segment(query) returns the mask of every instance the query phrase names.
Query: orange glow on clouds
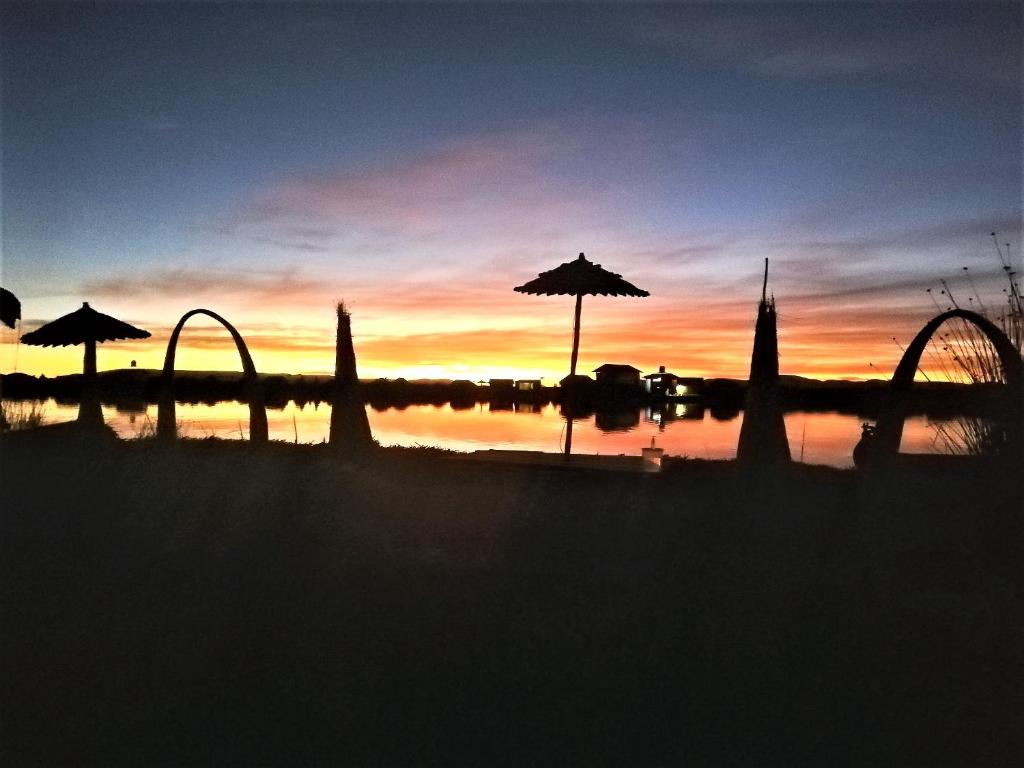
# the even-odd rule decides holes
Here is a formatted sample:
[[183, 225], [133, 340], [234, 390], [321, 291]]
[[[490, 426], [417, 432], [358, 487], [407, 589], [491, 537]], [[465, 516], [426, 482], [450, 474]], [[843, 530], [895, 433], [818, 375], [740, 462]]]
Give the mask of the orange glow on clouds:
[[[392, 303], [361, 297], [353, 303], [353, 323], [360, 375], [364, 378], [390, 377], [483, 379], [494, 377], [542, 378], [551, 385], [567, 373], [571, 338], [571, 297], [522, 297], [506, 290], [497, 295], [484, 289], [482, 297], [465, 296], [448, 310], [434, 295], [422, 294], [418, 306], [410, 293], [401, 295]], [[753, 302], [674, 306], [665, 299], [636, 300], [587, 297], [584, 301], [579, 370], [586, 373], [604, 362], [630, 363], [647, 373], [661, 365], [681, 375], [743, 377], [747, 376], [756, 306]], [[902, 317], [876, 319], [870, 311], [829, 312], [826, 323], [810, 314], [799, 299], [780, 301], [780, 371], [817, 378], [874, 378], [891, 373], [900, 355], [891, 337], [899, 334], [906, 342], [926, 318], [925, 313], [907, 313]], [[335, 330], [332, 304], [318, 292], [309, 297], [309, 306], [282, 310], [274, 323], [256, 322], [254, 309], [241, 303], [223, 312], [240, 330], [261, 373], [329, 373], [333, 371]], [[179, 370], [241, 370], [237, 354], [227, 331], [198, 317], [181, 335], [176, 360]], [[15, 332], [3, 331], [2, 369], [50, 376], [80, 372], [83, 352], [80, 347], [38, 348], [16, 343]], [[152, 338], [136, 342], [112, 342], [99, 346], [98, 363], [101, 370], [127, 368], [134, 359], [140, 368], [161, 368], [171, 328], [168, 320], [175, 319], [181, 308], [160, 315], [161, 325], [135, 321], [152, 332]], [[143, 316], [142, 307], [131, 314]]]
[[[425, 281], [396, 282], [383, 288], [370, 282], [345, 284], [344, 297], [352, 311], [356, 350], [361, 378], [542, 378], [551, 385], [567, 374], [572, 335], [572, 298], [521, 296], [510, 291], [517, 277], [529, 278], [530, 270], [519, 276], [492, 275], [489, 280], [433, 283]], [[160, 369], [173, 322], [187, 309], [202, 305], [224, 314], [241, 332], [261, 373], [332, 373], [334, 361], [336, 284], [309, 280], [294, 273], [188, 274], [173, 272], [88, 285], [97, 308], [151, 331], [151, 339], [100, 344], [97, 362], [101, 370], [127, 368], [134, 359], [140, 368]], [[757, 296], [743, 301], [696, 300], [669, 286], [670, 294], [645, 299], [585, 297], [583, 307], [579, 371], [588, 372], [605, 362], [629, 363], [647, 373], [662, 365], [681, 375], [745, 378], [748, 372]], [[906, 343], [930, 315], [918, 309], [878, 311], [876, 303], [799, 294], [779, 299], [780, 371], [815, 378], [877, 378], [891, 374], [901, 354], [892, 337]], [[237, 354], [227, 331], [201, 316], [186, 326], [179, 343], [176, 362], [179, 370], [241, 370]], [[52, 376], [82, 371], [82, 348], [38, 348], [16, 343], [17, 333], [3, 329], [0, 363], [5, 370]], [[76, 300], [44, 308], [53, 317], [71, 310]], [[751, 292], [742, 285], [727, 293]], [[42, 322], [28, 320], [25, 331]]]

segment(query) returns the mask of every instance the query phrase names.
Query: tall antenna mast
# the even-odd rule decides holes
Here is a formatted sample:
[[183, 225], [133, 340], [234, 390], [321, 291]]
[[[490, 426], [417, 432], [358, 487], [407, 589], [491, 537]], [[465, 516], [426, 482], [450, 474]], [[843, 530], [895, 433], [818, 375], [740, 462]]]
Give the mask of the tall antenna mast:
[[762, 304], [766, 302], [766, 292], [768, 273], [768, 257], [765, 257], [765, 269], [763, 285], [762, 294]]

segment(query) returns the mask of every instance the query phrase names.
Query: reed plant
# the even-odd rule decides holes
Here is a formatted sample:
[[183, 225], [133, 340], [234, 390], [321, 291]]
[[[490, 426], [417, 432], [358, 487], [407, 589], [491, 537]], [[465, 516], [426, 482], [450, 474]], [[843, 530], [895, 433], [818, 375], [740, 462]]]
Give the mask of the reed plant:
[[2, 409], [2, 417], [1, 421], [4, 431], [15, 431], [35, 428], [41, 426], [45, 423], [45, 404], [41, 401], [6, 401], [0, 402], [0, 409]]
[[[927, 381], [938, 379], [961, 384], [990, 384], [1006, 382], [1005, 371], [993, 345], [973, 324], [961, 318], [954, 318], [944, 324], [944, 331], [936, 334], [929, 342], [926, 351], [927, 362], [919, 371]], [[965, 303], [962, 293], [957, 297], [946, 279], [940, 280], [941, 288], [937, 295], [930, 287], [926, 292], [937, 310], [943, 312], [955, 309], [968, 309], [986, 318], [1000, 328], [1020, 356], [1024, 345], [1024, 304], [1018, 274], [1012, 260], [1010, 243], [1000, 243], [994, 231], [991, 236], [1003, 278], [1002, 296], [997, 302], [985, 304], [968, 267], [962, 267], [963, 283], [967, 293]], [[998, 453], [1007, 447], [1008, 427], [997, 419], [974, 417], [932, 423], [935, 433], [934, 444], [946, 453], [973, 455]]]

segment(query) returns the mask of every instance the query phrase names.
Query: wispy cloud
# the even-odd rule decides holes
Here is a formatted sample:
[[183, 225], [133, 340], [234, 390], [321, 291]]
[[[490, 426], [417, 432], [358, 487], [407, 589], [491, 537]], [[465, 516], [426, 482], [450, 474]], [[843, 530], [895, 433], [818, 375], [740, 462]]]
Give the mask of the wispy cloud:
[[278, 238], [263, 236], [254, 236], [250, 239], [255, 243], [269, 245], [287, 251], [293, 251], [301, 253], [323, 253], [330, 252], [331, 248], [327, 245], [315, 243], [305, 240], [289, 240]]
[[[222, 224], [225, 233], [291, 249], [331, 250], [340, 256], [414, 251], [433, 254], [436, 264], [452, 251], [462, 259], [477, 249], [478, 259], [563, 242], [585, 232], [605, 229], [625, 218], [615, 203], [636, 185], [636, 166], [653, 161], [641, 130], [627, 123], [576, 132], [566, 125], [546, 125], [516, 132], [466, 137], [420, 153], [398, 158], [381, 166], [342, 171], [309, 173], [281, 179], [249, 201]], [[589, 155], [606, 158], [608, 146], [616, 148], [614, 155], [624, 171], [596, 166], [580, 177]], [[315, 239], [304, 234], [312, 230], [324, 235]], [[482, 244], [499, 252], [479, 253]]]
[[81, 289], [85, 295], [101, 298], [156, 297], [163, 299], [212, 299], [230, 302], [242, 300], [247, 303], [285, 305], [304, 304], [313, 299], [331, 302], [330, 294], [321, 281], [302, 276], [297, 267], [278, 270], [184, 268], [158, 270], [122, 277], [106, 278], [84, 282]]
[[841, 3], [809, 5], [777, 5], [733, 7], [714, 5], [647, 13], [636, 22], [632, 31], [640, 40], [702, 60], [764, 76], [795, 79], [867, 78], [882, 75], [899, 79], [925, 81], [937, 77], [1020, 92], [1020, 13], [1008, 5], [975, 6], [972, 13], [938, 16], [929, 12], [928, 4], [875, 6], [872, 14], [857, 13], [855, 23], [851, 23], [851, 7]]

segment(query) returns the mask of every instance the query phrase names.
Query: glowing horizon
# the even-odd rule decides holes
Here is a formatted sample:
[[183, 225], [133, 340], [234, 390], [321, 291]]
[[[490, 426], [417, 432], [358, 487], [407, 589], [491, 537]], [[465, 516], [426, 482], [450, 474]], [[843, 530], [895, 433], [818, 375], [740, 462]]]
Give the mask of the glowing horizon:
[[[572, 296], [526, 297], [495, 281], [477, 286], [443, 287], [440, 295], [429, 286], [418, 285], [382, 299], [372, 296], [372, 288], [352, 291], [346, 302], [353, 312], [354, 339], [361, 378], [453, 379], [540, 378], [551, 386], [567, 374], [571, 337]], [[693, 300], [655, 295], [645, 299], [585, 296], [578, 372], [587, 374], [604, 362], [632, 364], [647, 374], [664, 365], [678, 375], [743, 379], [748, 373], [760, 271], [734, 288], [754, 295], [749, 301]], [[798, 293], [790, 299], [784, 294], [789, 281], [773, 267], [769, 278], [779, 306], [780, 372], [817, 379], [869, 380], [888, 377], [894, 369], [904, 345], [939, 308], [927, 306], [925, 291], [909, 282], [833, 294]], [[229, 298], [230, 308], [210, 305], [234, 323], [245, 339], [259, 371], [266, 373], [330, 375], [334, 366], [335, 320], [329, 286], [293, 279], [279, 292], [245, 286]], [[98, 356], [99, 370], [129, 368], [133, 359], [140, 368], [160, 369], [177, 309], [158, 291], [174, 287], [170, 279], [154, 283], [139, 302], [141, 284], [118, 282], [88, 286], [104, 300], [95, 307], [152, 331], [151, 339], [100, 344]], [[198, 316], [185, 327], [176, 354], [177, 370], [228, 371], [241, 369], [233, 342], [222, 326]], [[19, 344], [20, 333], [43, 324], [29, 319], [18, 332], [3, 328], [0, 340], [3, 370], [55, 376], [81, 372], [82, 348], [40, 348]], [[868, 291], [893, 295], [893, 302], [917, 293], [919, 306], [887, 308], [867, 299]], [[972, 277], [971, 288], [994, 296], [1000, 277], [991, 268]], [[197, 274], [169, 294], [199, 292], [217, 283]], [[275, 298], [296, 321], [291, 326], [283, 316], [271, 323], [262, 318], [275, 308]], [[171, 321], [156, 325], [140, 318], [157, 309]]]
[[[396, 335], [392, 326], [405, 323], [378, 317], [363, 324], [357, 314], [353, 321], [360, 378], [454, 379], [539, 378], [551, 386], [568, 373], [571, 316], [571, 297], [560, 297], [533, 308], [544, 318], [542, 327], [511, 327], [486, 330], [442, 330], [432, 333]], [[598, 300], [588, 296], [585, 303], [579, 372], [587, 374], [604, 362], [632, 364], [646, 374], [663, 365], [678, 375], [746, 379], [753, 336], [753, 305], [748, 303], [749, 316], [746, 321], [716, 314], [705, 328], [687, 322], [683, 313], [674, 324], [660, 318], [660, 307], [642, 313], [635, 300]], [[934, 312], [914, 311], [878, 318], [872, 322], [852, 311], [848, 315], [861, 323], [849, 331], [820, 326], [804, 317], [791, 319], [786, 303], [780, 300], [780, 372], [817, 379], [868, 380], [888, 377], [895, 368], [903, 346]], [[323, 309], [323, 325], [289, 329], [281, 322], [252, 329], [228, 316], [238, 326], [261, 373], [280, 374], [332, 375], [334, 362], [334, 319], [329, 305]], [[219, 326], [199, 317], [183, 330], [176, 357], [177, 370], [210, 371], [241, 370], [231, 337]], [[50, 376], [81, 373], [82, 347], [38, 348], [17, 343], [17, 333], [5, 329], [2, 340], [3, 370]], [[128, 369], [134, 359], [139, 368], [161, 369], [171, 326], [149, 327], [154, 336], [146, 340], [99, 344], [98, 370]], [[593, 318], [588, 328], [588, 311], [614, 316]], [[512, 296], [509, 304], [536, 300]]]

